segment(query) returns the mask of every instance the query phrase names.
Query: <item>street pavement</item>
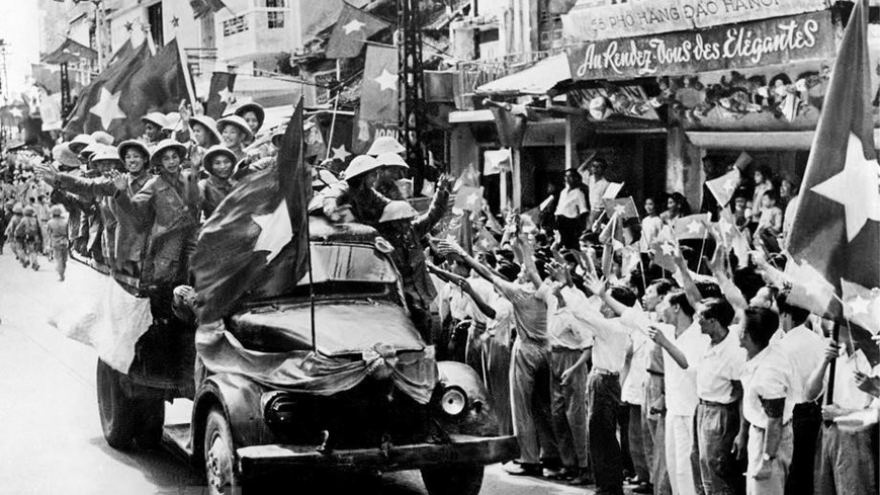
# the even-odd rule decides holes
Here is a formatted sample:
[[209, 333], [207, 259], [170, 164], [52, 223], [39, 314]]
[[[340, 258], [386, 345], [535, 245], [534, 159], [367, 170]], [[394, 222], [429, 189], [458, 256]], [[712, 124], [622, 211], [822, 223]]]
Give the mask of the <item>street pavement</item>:
[[[54, 307], [69, 298], [78, 288], [68, 282], [58, 282], [53, 264], [41, 257], [41, 270], [23, 269], [7, 247], [0, 259], [0, 494], [51, 494], [80, 495], [127, 494], [193, 495], [206, 493], [201, 474], [167, 451], [121, 452], [110, 448], [103, 439], [97, 408], [95, 380], [96, 354], [91, 348], [65, 338], [46, 322]], [[427, 493], [417, 472], [404, 472], [378, 476], [335, 476], [295, 487], [298, 493], [380, 493], [392, 495], [413, 495]], [[592, 494], [591, 490], [570, 487], [532, 478], [518, 478], [505, 474], [499, 465], [487, 467], [482, 494], [491, 495], [545, 494], [549, 495]], [[176, 401], [167, 408], [168, 422], [184, 422], [188, 416], [188, 401]], [[70, 262], [69, 271], [87, 270], [75, 262]]]

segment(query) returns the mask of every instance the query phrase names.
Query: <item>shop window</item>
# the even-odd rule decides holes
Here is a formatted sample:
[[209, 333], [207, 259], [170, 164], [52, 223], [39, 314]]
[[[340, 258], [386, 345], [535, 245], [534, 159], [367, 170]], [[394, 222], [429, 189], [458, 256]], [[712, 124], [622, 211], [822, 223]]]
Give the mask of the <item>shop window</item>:
[[223, 21], [223, 31], [224, 37], [228, 37], [248, 30], [248, 26], [244, 16], [239, 16]]
[[285, 0], [266, 0], [266, 7], [269, 8], [285, 8]]

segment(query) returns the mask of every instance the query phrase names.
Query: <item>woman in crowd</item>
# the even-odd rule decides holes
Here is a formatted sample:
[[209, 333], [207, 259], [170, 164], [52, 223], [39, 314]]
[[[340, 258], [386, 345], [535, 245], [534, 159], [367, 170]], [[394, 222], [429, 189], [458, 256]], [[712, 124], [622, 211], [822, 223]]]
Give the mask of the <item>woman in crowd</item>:
[[652, 197], [647, 197], [644, 204], [645, 216], [641, 221], [642, 237], [646, 246], [650, 246], [659, 234], [663, 226], [663, 221], [658, 210], [657, 201]]
[[242, 118], [246, 123], [251, 133], [250, 139], [245, 142], [245, 146], [249, 145], [253, 142], [254, 138], [262, 127], [265, 119], [265, 111], [258, 103], [246, 103], [235, 110], [235, 115]]
[[689, 216], [691, 213], [691, 209], [689, 203], [682, 193], [676, 192], [670, 194], [667, 200], [667, 210], [660, 214], [660, 216], [667, 224], [671, 224], [674, 219]]

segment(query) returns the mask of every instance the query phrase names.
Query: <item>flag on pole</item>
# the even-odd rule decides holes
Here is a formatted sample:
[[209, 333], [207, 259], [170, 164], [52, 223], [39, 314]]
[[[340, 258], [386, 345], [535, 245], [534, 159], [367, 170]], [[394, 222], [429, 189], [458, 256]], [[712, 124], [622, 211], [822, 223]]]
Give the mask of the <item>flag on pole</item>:
[[670, 239], [651, 243], [650, 250], [653, 254], [653, 264], [661, 267], [670, 272], [675, 272], [677, 269], [676, 259], [681, 256], [678, 246]]
[[367, 46], [358, 118], [358, 130], [354, 138], [353, 146], [356, 153], [363, 153], [368, 149], [374, 138], [380, 135], [393, 135], [396, 139], [399, 119], [398, 111], [399, 107], [398, 49], [393, 46], [370, 44]]
[[622, 221], [631, 218], [639, 218], [638, 210], [632, 197], [613, 199], [604, 199], [605, 207], [605, 211], [612, 215], [617, 214]]
[[153, 56], [149, 55], [147, 44], [143, 43], [139, 48], [103, 71], [90, 85], [85, 88], [64, 129], [67, 134], [89, 133], [101, 130], [110, 133], [117, 142], [138, 137], [143, 133], [143, 125], [139, 118], [151, 111], [167, 113], [177, 110], [182, 99], [191, 101], [192, 90], [188, 70], [184, 63], [176, 40], [172, 40]]
[[235, 96], [233, 92], [235, 86], [236, 74], [223, 72], [214, 72], [211, 79], [208, 98], [206, 104], [205, 114], [211, 118], [218, 119], [223, 115], [227, 107], [235, 102]]
[[673, 221], [673, 230], [675, 238], [679, 240], [689, 239], [702, 240], [708, 235], [708, 226], [709, 218], [708, 214], [696, 214], [685, 217], [678, 218]]
[[718, 178], [706, 182], [706, 185], [717, 201], [722, 208], [728, 205], [740, 181], [740, 173], [738, 168], [734, 167], [730, 172]]
[[289, 123], [277, 159], [277, 165], [248, 176], [233, 189], [202, 227], [192, 263], [198, 297], [196, 307], [200, 322], [214, 321], [227, 315], [236, 308], [244, 296], [256, 298], [282, 294], [295, 287], [307, 271], [307, 257], [309, 248], [307, 206], [311, 190], [310, 172], [302, 157], [302, 101], [300, 100]]
[[389, 23], [370, 14], [343, 2], [342, 10], [329, 39], [325, 54], [326, 58], [351, 58], [359, 56], [365, 41], [379, 32], [391, 26]]
[[[839, 291], [843, 281], [870, 289], [880, 287], [880, 192], [878, 184], [878, 164], [874, 149], [870, 81], [870, 66], [868, 46], [868, 9], [866, 0], [857, 0], [844, 32], [825, 98], [802, 185], [798, 208], [792, 228], [789, 251], [797, 262], [808, 262], [822, 277]], [[840, 303], [831, 303], [830, 314], [836, 317], [844, 316]]]

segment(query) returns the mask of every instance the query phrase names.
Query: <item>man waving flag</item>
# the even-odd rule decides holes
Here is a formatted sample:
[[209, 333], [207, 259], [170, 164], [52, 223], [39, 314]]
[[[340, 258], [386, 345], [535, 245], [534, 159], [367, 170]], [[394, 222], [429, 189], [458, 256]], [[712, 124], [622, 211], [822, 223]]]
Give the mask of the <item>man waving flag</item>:
[[279, 295], [293, 289], [306, 272], [308, 249], [307, 206], [311, 189], [310, 173], [302, 158], [302, 102], [301, 99], [290, 121], [274, 166], [248, 176], [223, 200], [201, 230], [192, 263], [197, 295], [196, 309], [201, 323], [207, 323], [228, 315], [242, 300], [245, 295], [256, 298], [271, 295]]

